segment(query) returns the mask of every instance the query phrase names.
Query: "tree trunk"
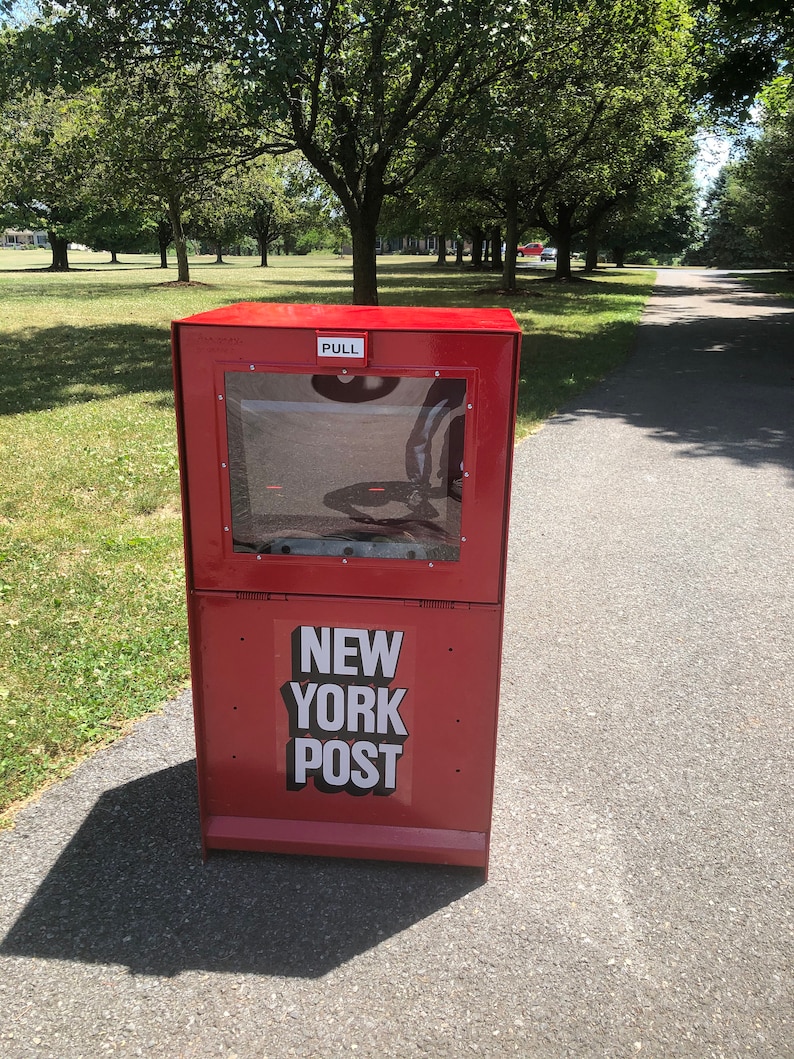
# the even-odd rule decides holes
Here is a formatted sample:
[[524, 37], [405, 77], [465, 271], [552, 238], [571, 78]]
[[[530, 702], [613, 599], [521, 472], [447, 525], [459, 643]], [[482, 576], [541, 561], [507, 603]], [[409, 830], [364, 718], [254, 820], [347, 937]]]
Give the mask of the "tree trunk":
[[587, 232], [586, 253], [585, 266], [584, 270], [586, 273], [593, 272], [597, 269], [598, 263], [599, 239], [599, 233], [597, 229], [592, 228]]
[[220, 244], [216, 244], [216, 259], [215, 264], [221, 265], [225, 263], [223, 259], [223, 246]]
[[464, 241], [462, 237], [456, 237], [456, 265], [461, 266], [463, 265], [464, 246]]
[[478, 271], [482, 269], [483, 263], [483, 243], [485, 234], [482, 228], [475, 226], [472, 231], [472, 265], [473, 269]]
[[616, 268], [625, 268], [625, 247], [620, 246], [618, 247], [614, 247], [612, 251]]
[[508, 195], [506, 206], [506, 220], [507, 224], [506, 237], [506, 247], [503, 270], [503, 290], [510, 292], [517, 291], [516, 272], [516, 252], [518, 244], [518, 199], [517, 191]]
[[501, 247], [501, 230], [499, 226], [494, 226], [491, 231], [491, 271], [502, 272], [503, 267]]
[[111, 258], [110, 264], [119, 264], [118, 258], [116, 250], [110, 250]]
[[190, 277], [186, 241], [181, 218], [181, 205], [178, 195], [168, 195], [168, 213], [171, 224], [178, 265], [178, 282], [190, 282]]
[[268, 267], [268, 250], [270, 239], [270, 221], [264, 219], [261, 212], [255, 217], [253, 228], [254, 234], [257, 240], [260, 256], [260, 267], [264, 268]]
[[377, 228], [385, 196], [383, 177], [388, 155], [383, 154], [378, 163], [373, 162], [367, 170], [360, 196], [354, 195], [345, 179], [339, 176], [309, 137], [302, 134], [297, 137], [297, 145], [307, 159], [327, 182], [340, 200], [346, 216], [351, 235], [353, 266], [353, 305], [378, 305], [378, 297], [376, 244], [377, 240]]
[[[376, 246], [376, 220], [366, 215], [365, 210], [357, 210], [355, 216], [348, 216], [352, 240], [353, 270], [353, 305], [378, 305]], [[379, 209], [375, 214], [376, 219], [379, 213]]]
[[436, 265], [445, 265], [446, 261], [446, 236], [443, 234], [437, 234], [437, 240], [438, 244], [437, 249], [437, 256]]
[[172, 239], [172, 231], [170, 223], [167, 219], [163, 219], [158, 222], [157, 232], [157, 236], [160, 258], [160, 269], [168, 269], [168, 258], [167, 254], [168, 246]]
[[557, 221], [554, 233], [557, 245], [557, 257], [555, 273], [555, 280], [570, 280], [572, 276], [571, 268], [572, 221], [575, 208], [561, 202], [557, 207]]
[[50, 243], [52, 255], [51, 271], [69, 271], [68, 252], [68, 241], [66, 238], [56, 235], [53, 231], [48, 231], [48, 239]]

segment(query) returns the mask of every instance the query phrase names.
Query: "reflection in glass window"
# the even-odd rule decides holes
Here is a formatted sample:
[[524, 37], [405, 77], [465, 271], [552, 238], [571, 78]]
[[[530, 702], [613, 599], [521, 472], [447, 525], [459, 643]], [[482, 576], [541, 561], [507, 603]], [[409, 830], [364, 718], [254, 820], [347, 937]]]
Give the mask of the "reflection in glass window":
[[343, 556], [436, 560], [459, 560], [465, 395], [464, 379], [228, 372], [225, 377], [234, 551], [290, 555]]

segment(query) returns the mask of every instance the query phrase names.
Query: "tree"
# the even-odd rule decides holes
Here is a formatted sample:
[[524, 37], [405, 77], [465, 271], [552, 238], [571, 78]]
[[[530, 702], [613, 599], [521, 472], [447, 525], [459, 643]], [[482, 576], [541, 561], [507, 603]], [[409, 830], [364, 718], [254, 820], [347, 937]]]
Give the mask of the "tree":
[[739, 163], [736, 175], [742, 191], [745, 219], [744, 230], [750, 229], [769, 258], [790, 268], [794, 268], [794, 94], [790, 81], [787, 86], [788, 97], [780, 107], [767, 106], [761, 118], [761, 134], [748, 144], [745, 158]]
[[111, 263], [118, 263], [117, 255], [121, 252], [139, 252], [150, 247], [154, 230], [154, 224], [142, 211], [119, 205], [108, 199], [102, 198], [88, 204], [84, 213], [76, 220], [72, 230], [73, 238], [95, 250], [108, 251], [111, 255]]
[[236, 94], [224, 68], [206, 70], [160, 59], [141, 62], [136, 69], [108, 75], [99, 84], [96, 94], [102, 149], [115, 193], [137, 206], [151, 205], [168, 213], [178, 263], [178, 282], [190, 282], [184, 222], [185, 211], [209, 196], [218, 178], [235, 158], [253, 150], [254, 140]]
[[544, 143], [529, 161], [540, 174], [546, 174], [536, 205], [537, 219], [557, 245], [556, 277], [571, 279], [570, 257], [572, 237], [602, 224], [609, 212], [666, 166], [681, 142], [690, 140], [691, 127], [687, 91], [690, 74], [687, 12], [681, 0], [627, 0], [616, 5], [587, 4], [588, 29], [575, 54], [577, 76], [551, 100], [545, 101]]
[[760, 267], [772, 265], [794, 266], [794, 96], [790, 80], [783, 79], [763, 94], [764, 106], [755, 129], [745, 140], [743, 156], [723, 167], [708, 194], [704, 210], [705, 240], [698, 257], [705, 263], [725, 267]]
[[0, 141], [0, 196], [8, 223], [47, 231], [52, 254], [51, 270], [68, 271], [68, 242], [76, 236], [81, 220], [96, 201], [97, 185], [97, 158], [94, 135], [92, 100], [89, 93], [71, 97], [61, 89], [47, 95], [39, 91], [12, 98], [4, 108], [2, 137]]
[[217, 264], [223, 264], [224, 248], [236, 242], [245, 234], [247, 218], [242, 200], [240, 184], [237, 173], [233, 170], [229, 170], [217, 178], [199, 203], [191, 208], [188, 221], [188, 227], [192, 236], [208, 241], [215, 251]]
[[256, 238], [260, 254], [260, 267], [268, 267], [268, 252], [283, 235], [293, 218], [292, 200], [287, 189], [288, 163], [268, 155], [264, 155], [236, 171], [245, 231]]
[[[542, 149], [546, 134], [542, 112], [543, 104], [553, 100], [571, 76], [570, 56], [575, 42], [581, 34], [580, 0], [563, 5], [539, 0], [531, 7], [531, 16], [509, 43], [503, 42], [505, 60], [501, 72], [472, 103], [466, 118], [447, 139], [423, 187], [423, 197], [446, 230], [470, 232], [480, 245], [485, 231], [491, 231], [492, 267], [502, 268], [502, 288], [510, 293], [516, 289], [516, 252], [520, 234], [531, 222], [535, 203], [543, 182], [535, 163], [535, 154]], [[501, 252], [502, 230], [506, 231], [507, 252], [502, 263]]]
[[699, 75], [696, 86], [696, 95], [706, 103], [714, 116], [744, 119], [759, 92], [781, 72], [781, 65], [787, 66], [790, 73], [794, 56], [794, 10], [789, 0], [693, 0], [699, 52], [698, 59]]
[[748, 224], [748, 203], [745, 191], [738, 177], [738, 163], [730, 163], [723, 166], [708, 193], [703, 211], [703, 221], [705, 230], [703, 245], [694, 258], [695, 262], [723, 268], [732, 267], [758, 267], [769, 263], [756, 233]]
[[142, 54], [179, 55], [187, 62], [226, 63], [249, 107], [266, 129], [269, 146], [296, 146], [337, 195], [350, 225], [354, 256], [354, 302], [377, 303], [376, 242], [378, 221], [385, 197], [399, 193], [429, 164], [454, 126], [464, 118], [484, 88], [503, 69], [508, 46], [512, 61], [531, 0], [450, 0], [420, 9], [410, 0], [218, 0], [175, 5], [167, 0], [121, 0], [109, 6], [104, 0], [68, 0], [51, 8], [57, 16], [62, 49], [71, 46], [74, 66], [92, 55], [95, 61], [136, 62]]
[[[643, 183], [632, 189], [617, 201], [600, 223], [587, 233], [592, 236], [597, 250], [598, 245], [609, 247], [616, 267], [623, 267], [628, 254], [640, 252], [658, 258], [682, 255], [697, 239], [700, 227], [697, 191], [691, 172], [691, 150], [681, 150], [678, 158], [670, 158], [664, 168], [648, 171]], [[586, 262], [586, 271], [593, 267], [592, 259]]]
[[442, 202], [465, 205], [468, 231], [495, 223], [505, 230], [507, 250], [502, 273], [503, 290], [516, 290], [516, 248], [520, 236], [541, 225], [554, 239], [558, 248], [556, 275], [570, 279], [570, 247], [573, 236], [597, 225], [630, 190], [646, 182], [668, 150], [667, 142], [689, 136], [685, 89], [689, 73], [687, 16], [683, 0], [624, 0], [606, 5], [597, 0], [573, 0], [568, 4], [534, 5], [534, 21], [524, 34], [532, 49], [532, 64], [517, 77], [508, 62], [504, 75], [494, 82], [458, 137], [448, 145], [430, 175]]
[[281, 217], [281, 243], [285, 253], [304, 254], [321, 247], [338, 249], [345, 242], [350, 242], [350, 237], [338, 199], [299, 153], [295, 152], [280, 161], [277, 170], [283, 183], [283, 205]]

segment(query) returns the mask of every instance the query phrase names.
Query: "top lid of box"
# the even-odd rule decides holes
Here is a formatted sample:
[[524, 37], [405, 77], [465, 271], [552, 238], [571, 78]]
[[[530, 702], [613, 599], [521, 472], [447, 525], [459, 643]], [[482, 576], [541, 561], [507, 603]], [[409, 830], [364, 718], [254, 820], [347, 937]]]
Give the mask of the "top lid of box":
[[481, 331], [517, 333], [521, 330], [509, 309], [475, 308], [450, 308], [391, 306], [371, 306], [243, 302], [201, 313], [179, 320], [178, 324], [249, 327], [377, 330], [386, 331]]

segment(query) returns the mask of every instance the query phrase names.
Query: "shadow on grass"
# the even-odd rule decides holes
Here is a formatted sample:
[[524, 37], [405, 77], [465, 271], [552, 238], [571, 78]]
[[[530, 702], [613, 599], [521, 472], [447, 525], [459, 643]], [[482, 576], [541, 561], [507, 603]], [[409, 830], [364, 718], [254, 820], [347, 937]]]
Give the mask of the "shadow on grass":
[[[525, 344], [527, 381], [522, 390], [521, 412], [532, 418], [543, 418], [581, 389], [614, 368], [626, 354], [631, 340], [623, 324], [602, 323], [593, 336], [583, 338], [556, 334], [557, 320], [569, 314], [587, 315], [610, 311], [633, 308], [644, 292], [641, 286], [610, 277], [610, 282], [551, 287], [528, 277], [522, 284], [528, 291], [544, 286], [543, 298], [510, 299], [498, 293], [499, 278], [495, 274], [390, 261], [380, 274], [381, 303], [448, 307], [495, 306], [512, 309], [519, 317], [532, 312], [531, 332]], [[132, 393], [151, 392], [170, 405], [172, 388], [169, 332], [164, 324], [88, 323], [84, 326], [61, 325], [7, 333], [3, 340], [2, 360], [4, 383], [0, 397], [0, 414], [16, 414]], [[322, 289], [304, 287], [291, 271], [262, 271], [262, 299], [258, 299], [259, 283], [237, 288], [222, 285], [207, 294], [206, 308], [247, 300], [344, 303], [350, 288], [348, 277], [324, 277]], [[46, 294], [90, 303], [103, 295], [103, 288], [92, 279], [64, 275], [46, 284]], [[156, 284], [136, 282], [106, 289], [113, 298], [151, 293], [162, 310]], [[16, 284], [11, 296], [42, 295], [41, 284]], [[178, 318], [181, 300], [172, 288], [169, 295], [169, 310]], [[621, 348], [616, 359], [612, 348], [616, 338]], [[163, 272], [151, 269], [149, 274], [159, 279]], [[595, 357], [594, 367], [585, 362]]]
[[[0, 397], [0, 415], [34, 411], [133, 393], [149, 392], [170, 405], [172, 390], [169, 332], [165, 326], [130, 323], [83, 326], [62, 325], [5, 336], [2, 357], [4, 383]], [[583, 337], [554, 334], [552, 326], [544, 333], [542, 318], [553, 320], [573, 310], [582, 313], [604, 311], [599, 298], [570, 296], [567, 289], [558, 295], [518, 306], [494, 293], [475, 296], [460, 286], [459, 277], [451, 275], [449, 284], [436, 284], [427, 300], [438, 306], [500, 305], [520, 313], [530, 307], [534, 316], [541, 318], [525, 342], [520, 412], [532, 419], [543, 419], [576, 393], [604, 376], [625, 359], [635, 325], [626, 322], [606, 323], [593, 334]], [[414, 290], [399, 291], [402, 284], [409, 288], [413, 278], [401, 276], [383, 285], [383, 302], [415, 304]], [[638, 290], [626, 284], [625, 295], [635, 304]], [[471, 285], [482, 284], [482, 274], [470, 274]], [[284, 292], [284, 300], [293, 300], [298, 291], [293, 289]], [[284, 287], [292, 287], [294, 280], [285, 278]]]
[[195, 763], [185, 762], [104, 792], [0, 945], [2, 954], [127, 966], [133, 973], [171, 976], [190, 969], [226, 972], [317, 978], [463, 897], [484, 883], [480, 870], [421, 865], [238, 853], [214, 853], [203, 866], [198, 838]]
[[[5, 382], [0, 393], [0, 416], [40, 410], [134, 393], [150, 393], [165, 406], [172, 403], [172, 383], [169, 334], [165, 327], [133, 324], [78, 327], [65, 325], [38, 330], [30, 335], [10, 335], [5, 338], [2, 362]], [[600, 379], [624, 360], [636, 325], [623, 321], [604, 325], [596, 333], [581, 338], [549, 334], [525, 341], [519, 413], [533, 419], [543, 419], [574, 395]]]
[[169, 333], [164, 327], [133, 324], [115, 324], [80, 327], [63, 325], [39, 329], [29, 334], [4, 334], [2, 355], [3, 385], [0, 394], [0, 415], [33, 411], [130, 393], [149, 392], [159, 395], [166, 404], [171, 402], [172, 384]]
[[594, 333], [576, 336], [545, 334], [541, 341], [528, 335], [522, 346], [518, 407], [519, 418], [542, 422], [575, 397], [601, 381], [625, 362], [631, 350], [637, 326], [631, 319], [606, 323]]
[[[211, 273], [195, 273], [191, 268], [191, 286], [185, 285], [185, 290], [189, 292], [199, 286], [215, 297], [214, 303], [202, 306], [202, 310], [243, 301], [285, 301], [321, 303], [332, 300], [321, 292], [327, 288], [340, 293], [333, 296], [334, 303], [350, 304], [352, 300], [352, 282], [344, 277], [337, 279], [323, 277], [322, 290], [302, 284], [300, 280], [290, 273], [284, 273], [276, 280], [266, 273], [249, 280], [250, 273], [243, 273], [239, 286], [235, 285], [236, 276], [218, 277]], [[31, 277], [31, 283], [19, 282], [4, 289], [3, 295], [7, 305], [12, 306], [15, 299], [39, 298], [43, 295], [53, 299], [63, 299], [68, 302], [79, 301], [94, 301], [101, 298], [118, 299], [133, 298], [167, 292], [170, 297], [177, 289], [176, 272], [164, 273], [154, 270], [143, 280], [136, 278], [121, 284], [104, 285], [96, 280], [96, 275], [55, 274], [56, 278], [47, 281], [45, 285]], [[284, 292], [272, 297], [269, 291], [282, 288]], [[178, 302], [172, 306], [176, 316], [180, 315]], [[258, 297], [257, 292], [264, 287], [265, 297]]]

